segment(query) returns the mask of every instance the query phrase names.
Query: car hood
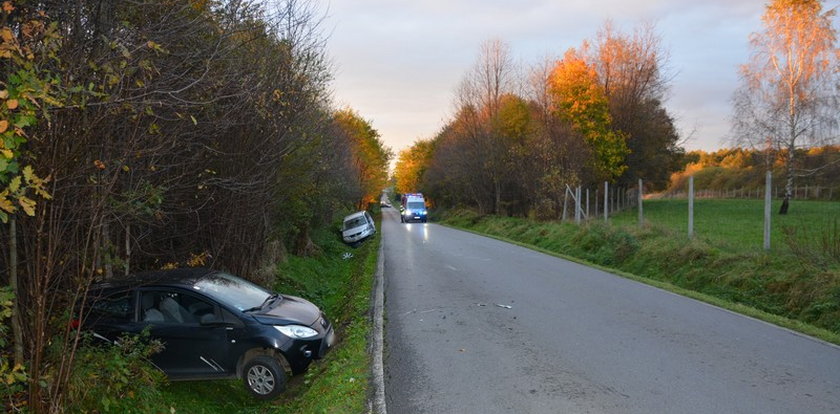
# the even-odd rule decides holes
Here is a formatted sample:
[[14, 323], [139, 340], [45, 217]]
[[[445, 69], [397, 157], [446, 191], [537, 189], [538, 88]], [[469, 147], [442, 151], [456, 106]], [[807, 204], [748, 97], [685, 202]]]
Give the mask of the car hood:
[[317, 306], [306, 300], [298, 297], [286, 295], [282, 295], [282, 300], [275, 301], [272, 308], [263, 310], [259, 312], [252, 314], [257, 321], [264, 324], [273, 325], [298, 324], [309, 326], [313, 325], [321, 316], [321, 312]]

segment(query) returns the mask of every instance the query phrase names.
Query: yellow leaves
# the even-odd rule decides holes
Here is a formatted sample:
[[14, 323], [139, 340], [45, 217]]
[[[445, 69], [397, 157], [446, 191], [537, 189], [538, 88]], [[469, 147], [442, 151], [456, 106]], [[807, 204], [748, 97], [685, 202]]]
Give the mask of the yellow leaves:
[[1, 155], [7, 159], [9, 160], [13, 158], [14, 157], [14, 153], [11, 150], [7, 149], [0, 149], [0, 155]]
[[6, 99], [9, 97], [9, 93], [7, 89], [6, 91], [4, 88], [4, 90], [0, 90], [0, 99]]
[[6, 13], [8, 14], [15, 10], [15, 7], [13, 6], [11, 1], [4, 1], [2, 5], [2, 10]]
[[21, 178], [20, 176], [16, 176], [11, 180], [8, 188], [9, 192], [13, 193], [17, 193], [19, 191], [21, 184]]
[[9, 193], [8, 189], [0, 193], [0, 210], [4, 211], [8, 213], [14, 213], [16, 210], [13, 203], [8, 199]]
[[35, 210], [36, 202], [24, 196], [18, 197], [18, 202], [24, 211], [28, 216], [35, 216]]
[[197, 255], [193, 254], [190, 254], [190, 257], [186, 264], [190, 267], [198, 267], [205, 266], [210, 256], [208, 252], [204, 251]]
[[1, 38], [4, 43], [12, 43], [15, 39], [15, 37], [13, 33], [9, 27], [2, 27], [4, 28], [0, 28], [0, 40]]

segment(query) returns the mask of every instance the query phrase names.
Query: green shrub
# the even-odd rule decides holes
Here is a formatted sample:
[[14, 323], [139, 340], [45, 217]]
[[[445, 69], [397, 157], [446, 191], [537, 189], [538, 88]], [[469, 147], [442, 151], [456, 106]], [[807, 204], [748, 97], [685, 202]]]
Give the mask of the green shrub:
[[67, 389], [67, 411], [77, 413], [141, 413], [170, 412], [169, 408], [164, 404], [160, 388], [165, 381], [165, 375], [149, 362], [150, 356], [161, 349], [161, 343], [154, 341], [150, 341], [147, 332], [140, 335], [127, 335], [120, 338], [115, 345], [96, 343], [94, 339], [87, 336], [77, 351]]

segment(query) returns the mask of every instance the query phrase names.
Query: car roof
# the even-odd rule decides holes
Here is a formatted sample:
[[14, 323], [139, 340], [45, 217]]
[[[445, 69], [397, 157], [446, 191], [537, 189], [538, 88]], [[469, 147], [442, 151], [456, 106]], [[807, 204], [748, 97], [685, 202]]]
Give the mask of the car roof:
[[365, 216], [363, 215], [367, 212], [363, 211], [359, 211], [359, 212], [354, 213], [347, 216], [343, 219], [343, 221], [347, 221], [358, 217]]
[[91, 287], [92, 290], [111, 290], [131, 288], [143, 286], [171, 286], [190, 287], [194, 286], [197, 281], [208, 275], [219, 273], [219, 271], [206, 268], [179, 268], [177, 269], [151, 271], [133, 274], [126, 276], [121, 276], [95, 283]]

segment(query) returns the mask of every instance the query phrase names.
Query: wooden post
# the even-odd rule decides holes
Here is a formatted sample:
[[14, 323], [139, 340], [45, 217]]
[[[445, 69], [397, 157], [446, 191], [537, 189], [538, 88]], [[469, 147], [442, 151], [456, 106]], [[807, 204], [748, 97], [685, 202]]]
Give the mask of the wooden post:
[[764, 241], [763, 245], [765, 251], [770, 249], [771, 219], [771, 203], [772, 199], [771, 195], [772, 187], [772, 176], [770, 170], [766, 174], [765, 196], [764, 221]]
[[690, 175], [689, 179], [688, 198], [688, 237], [692, 238], [694, 234], [694, 177]]
[[638, 214], [639, 226], [642, 227], [644, 222], [643, 215], [643, 183], [642, 179], [638, 179], [638, 195], [637, 199], [638, 209]]
[[582, 213], [581, 204], [581, 189], [579, 185], [575, 190], [575, 222], [578, 226], [579, 225], [581, 221], [581, 211]]

